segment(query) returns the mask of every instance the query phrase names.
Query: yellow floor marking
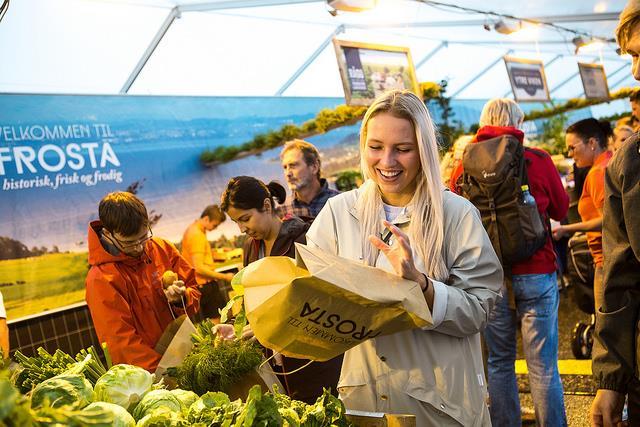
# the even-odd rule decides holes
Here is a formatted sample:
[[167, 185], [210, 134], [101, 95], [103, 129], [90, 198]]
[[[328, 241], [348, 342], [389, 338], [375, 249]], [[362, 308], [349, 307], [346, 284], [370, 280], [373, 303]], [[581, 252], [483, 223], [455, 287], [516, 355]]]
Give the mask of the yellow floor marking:
[[[561, 375], [592, 375], [591, 364], [591, 360], [580, 360], [571, 359], [567, 360], [558, 360], [558, 368]], [[517, 374], [528, 374], [528, 372], [525, 360], [519, 359], [521, 360], [516, 360], [515, 369]]]

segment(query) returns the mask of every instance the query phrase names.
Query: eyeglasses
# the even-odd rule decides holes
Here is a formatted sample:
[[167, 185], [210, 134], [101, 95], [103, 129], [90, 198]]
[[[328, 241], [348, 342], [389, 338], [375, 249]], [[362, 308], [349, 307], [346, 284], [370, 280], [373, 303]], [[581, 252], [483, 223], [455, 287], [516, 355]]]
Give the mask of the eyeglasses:
[[150, 227], [148, 227], [148, 231], [145, 237], [134, 242], [123, 242], [115, 237], [111, 232], [108, 238], [114, 243], [118, 244], [122, 250], [126, 250], [133, 249], [144, 244], [154, 236]]
[[568, 146], [567, 149], [567, 154], [570, 155], [572, 154], [577, 146], [584, 143], [583, 141], [579, 141], [578, 143], [572, 146]]

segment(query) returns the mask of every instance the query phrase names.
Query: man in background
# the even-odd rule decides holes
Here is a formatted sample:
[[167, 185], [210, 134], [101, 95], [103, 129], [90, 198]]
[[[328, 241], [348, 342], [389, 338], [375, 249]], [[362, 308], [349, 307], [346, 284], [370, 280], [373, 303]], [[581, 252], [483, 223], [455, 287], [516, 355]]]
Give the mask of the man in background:
[[316, 147], [312, 144], [303, 140], [296, 139], [286, 143], [281, 152], [280, 157], [286, 181], [292, 193], [292, 197], [283, 205], [278, 208], [282, 217], [294, 215], [300, 217], [315, 218], [329, 198], [340, 193], [336, 190], [329, 188], [327, 181], [321, 177], [321, 162], [319, 153]]
[[0, 349], [2, 352], [2, 356], [0, 359], [0, 366], [2, 366], [2, 359], [8, 359], [10, 347], [9, 346], [9, 333], [7, 323], [6, 315], [6, 311], [4, 306], [2, 293], [0, 291]]
[[205, 208], [200, 217], [189, 226], [183, 235], [182, 244], [182, 254], [195, 269], [197, 282], [201, 293], [199, 317], [200, 320], [210, 318], [217, 322], [220, 316], [218, 310], [225, 306], [227, 299], [224, 294], [224, 290], [219, 285], [218, 281], [230, 282], [233, 277], [233, 273], [220, 273], [215, 270], [210, 244], [205, 233], [213, 230], [226, 220], [226, 216], [217, 205], [210, 205]]

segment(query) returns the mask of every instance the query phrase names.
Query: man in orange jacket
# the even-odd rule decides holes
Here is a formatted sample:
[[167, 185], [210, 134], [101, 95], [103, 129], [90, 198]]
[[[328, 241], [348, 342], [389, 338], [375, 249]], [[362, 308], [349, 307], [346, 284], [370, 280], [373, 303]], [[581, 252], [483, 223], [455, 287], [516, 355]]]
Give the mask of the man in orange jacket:
[[[86, 281], [86, 299], [99, 340], [106, 343], [114, 364], [123, 363], [139, 366], [154, 372], [162, 356], [154, 349], [163, 332], [173, 319], [186, 312], [193, 317], [199, 306], [200, 293], [197, 287], [194, 270], [171, 243], [152, 235], [145, 205], [135, 195], [125, 192], [114, 192], [104, 197], [99, 204], [99, 221], [90, 222], [88, 234], [90, 268]], [[162, 276], [168, 270], [176, 272], [179, 280], [163, 285]]]

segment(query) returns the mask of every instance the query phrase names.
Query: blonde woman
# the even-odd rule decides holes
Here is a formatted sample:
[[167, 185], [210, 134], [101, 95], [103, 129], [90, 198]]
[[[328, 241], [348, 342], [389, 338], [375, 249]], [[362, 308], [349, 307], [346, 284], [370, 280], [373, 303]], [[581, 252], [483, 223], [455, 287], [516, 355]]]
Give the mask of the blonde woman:
[[[487, 393], [480, 344], [480, 334], [502, 289], [502, 269], [483, 227], [478, 212], [468, 201], [446, 190], [439, 175], [437, 143], [434, 125], [424, 104], [418, 97], [408, 91], [390, 91], [378, 98], [368, 110], [362, 122], [360, 141], [361, 167], [366, 181], [360, 188], [331, 198], [319, 214], [307, 234], [307, 243], [344, 257], [384, 269], [420, 284], [433, 318], [433, 326], [394, 334], [367, 341], [345, 353], [338, 390], [347, 408], [356, 410], [416, 414], [418, 426], [483, 426], [491, 424], [486, 402]], [[378, 236], [387, 229], [393, 234], [385, 243]]]

